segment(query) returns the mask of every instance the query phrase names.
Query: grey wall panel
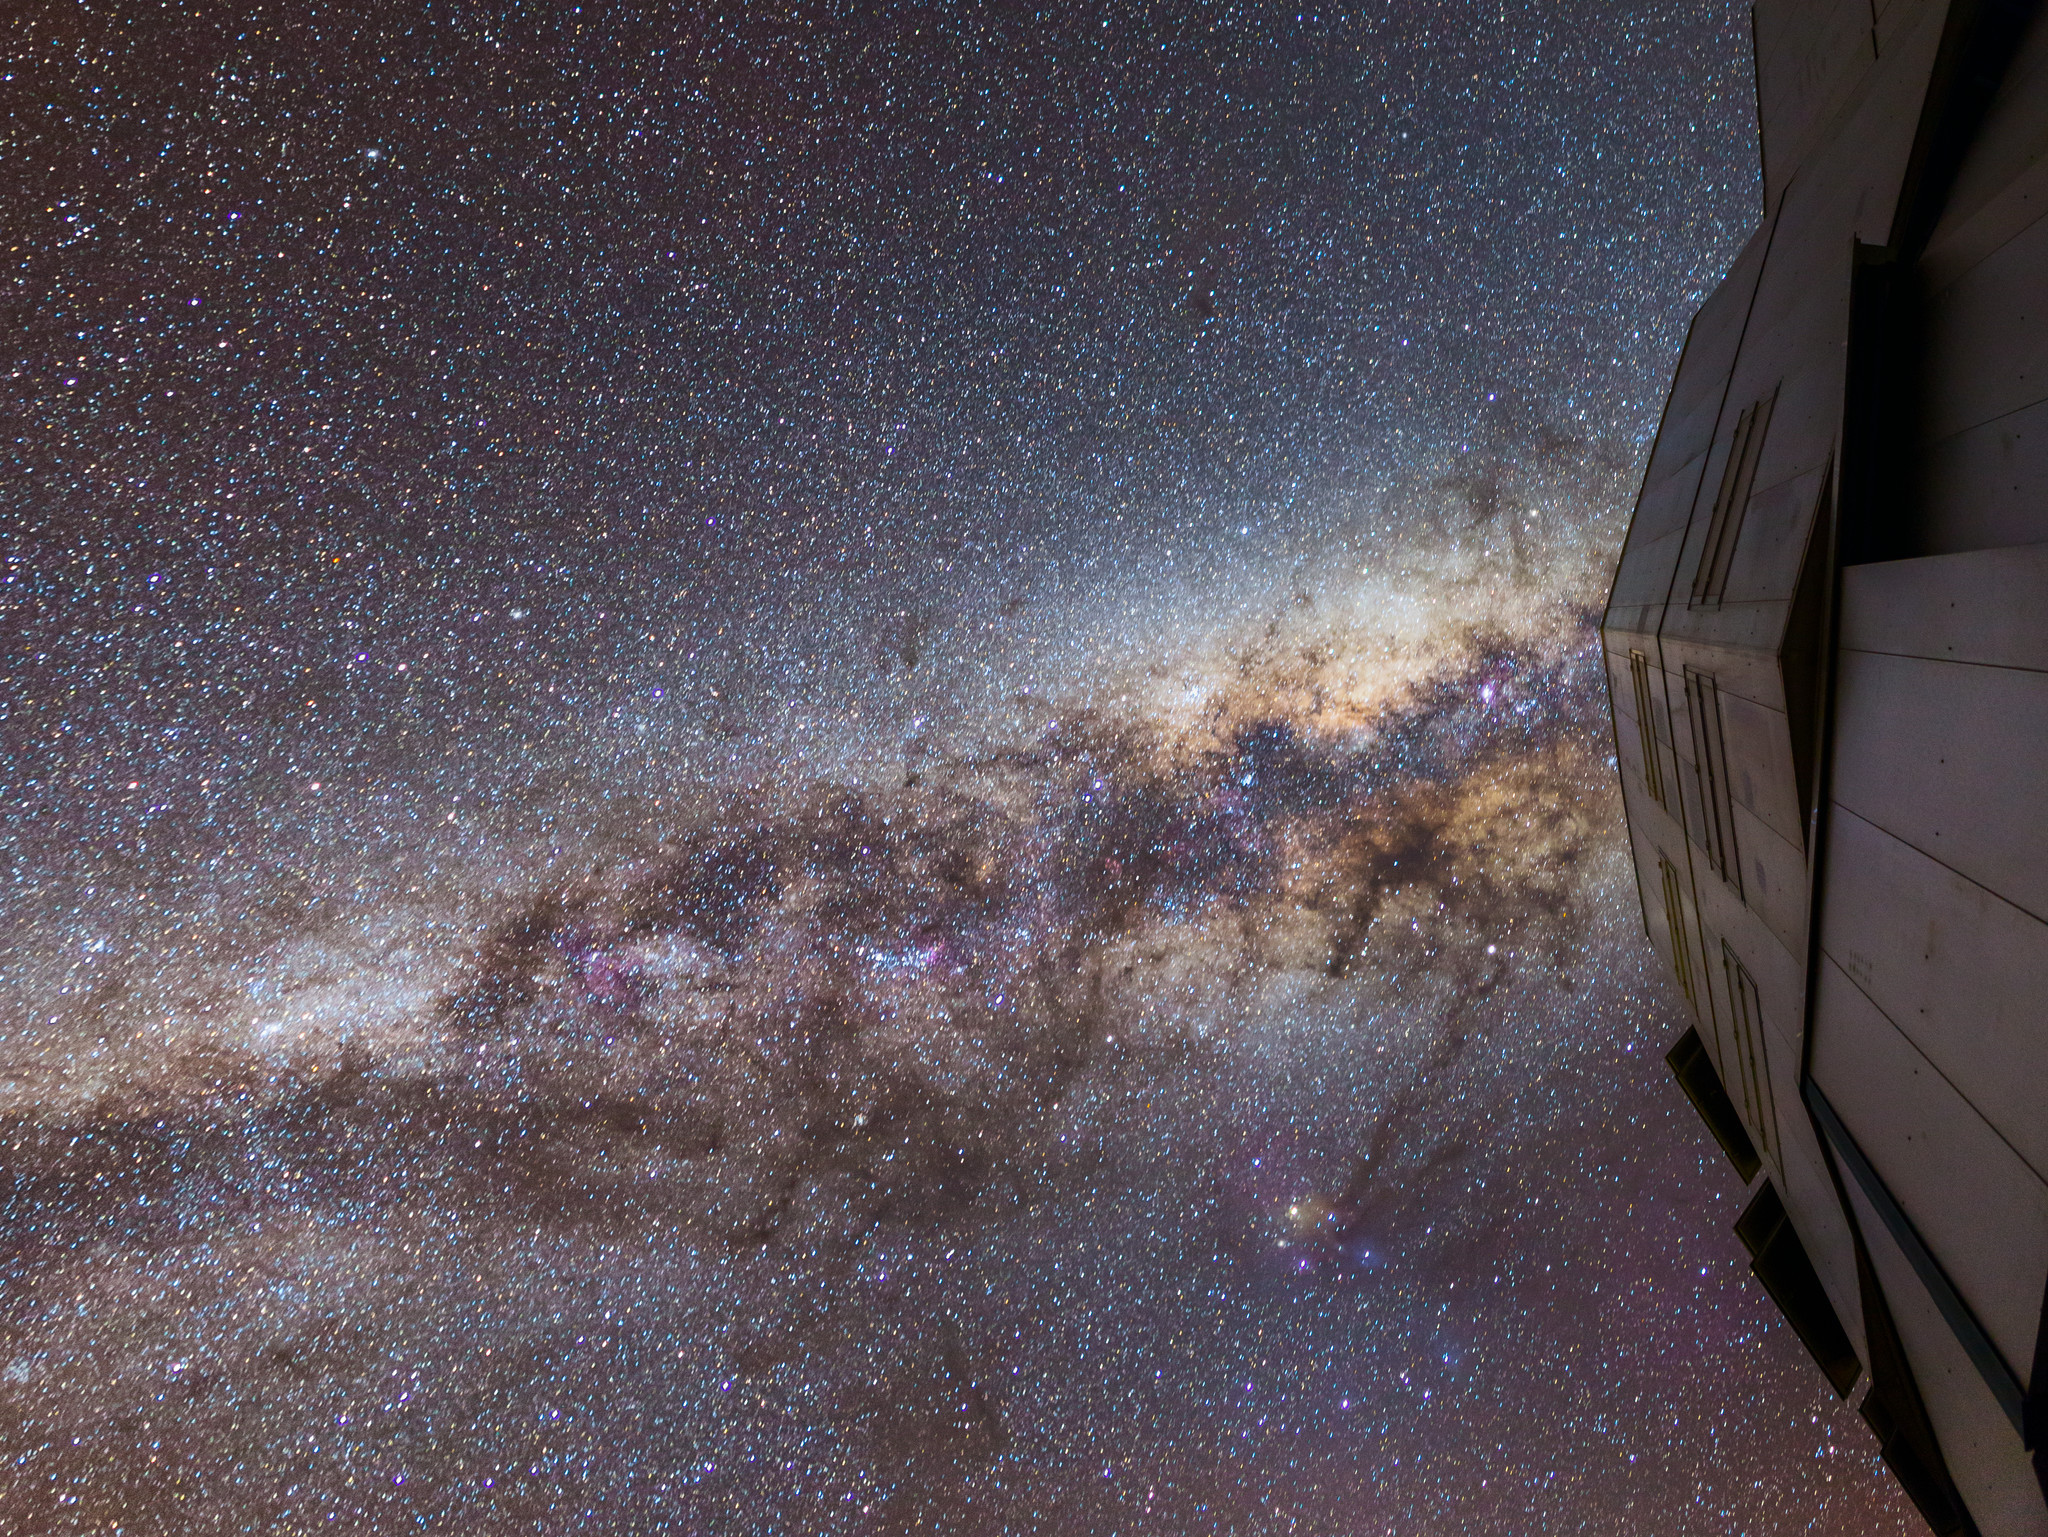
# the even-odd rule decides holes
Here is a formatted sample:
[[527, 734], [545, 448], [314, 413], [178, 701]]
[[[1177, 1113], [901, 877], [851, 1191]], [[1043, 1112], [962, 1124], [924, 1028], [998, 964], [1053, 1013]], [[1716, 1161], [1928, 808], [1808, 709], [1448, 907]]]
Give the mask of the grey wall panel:
[[[1673, 689], [1683, 711], [1683, 669], [1689, 666], [1712, 675], [1723, 695], [1734, 695], [1775, 710], [1783, 707], [1783, 679], [1774, 650], [1749, 642], [1753, 605], [1731, 605], [1720, 613], [1705, 609], [1688, 611], [1680, 604], [1669, 617], [1660, 643]], [[1726, 643], [1722, 635], [1724, 616], [1743, 644]]]
[[2039, 1178], [2048, 1176], [2048, 995], [2048, 926], [1851, 813], [1838, 812], [1831, 829], [1828, 888], [1823, 914], [1823, 949], [2003, 1137]]
[[1814, 1169], [1822, 1169], [1820, 1150], [1802, 1106], [1800, 1087], [1803, 1033], [1803, 992], [1784, 1000], [1759, 984], [1764, 1006], [1764, 1045], [1768, 1052], [1767, 1067], [1782, 1140], [1781, 1161], [1788, 1161], [1796, 1143]]
[[[1860, 1359], [1867, 1365], [1868, 1359], [1853, 1243], [1849, 1227], [1816, 1143], [1808, 1133], [1801, 1141], [1786, 1140], [1780, 1195], [1836, 1311], [1850, 1335]], [[1788, 1123], [1803, 1122], [1801, 1111], [1795, 1106], [1781, 1108]]]
[[1778, 221], [1771, 260], [1759, 282], [1751, 320], [1752, 345], [1748, 346], [1731, 382], [1731, 401], [1756, 399], [1801, 365], [1818, 366], [1825, 358], [1812, 350], [1820, 339], [1846, 332], [1849, 303], [1844, 276], [1850, 256], [1848, 230], [1856, 200], [1852, 188], [1824, 183], [1816, 172], [1789, 195]]
[[1687, 740], [1678, 745], [1675, 756], [1680, 787], [1684, 821], [1688, 838], [1697, 850], [1706, 844], [1702, 821], [1706, 814], [1704, 791], [1698, 766], [1692, 753], [1691, 743]]
[[1705, 462], [1713, 447], [1709, 434], [1719, 411], [1724, 379], [1714, 381], [1712, 397], [1701, 401], [1697, 409], [1703, 424], [1702, 440], [1681, 457], [1674, 453], [1660, 454], [1654, 478], [1646, 477], [1641, 499], [1647, 506], [1639, 505], [1637, 515], [1639, 520], [1654, 508], [1656, 522], [1652, 526], [1656, 532], [1681, 522], [1688, 514]]
[[[1742, 1114], [1739, 1065], [1736, 1057], [1737, 1033], [1733, 1030], [1719, 964], [1711, 964], [1703, 968], [1708, 984], [1699, 1001], [1699, 1034], [1711, 1055], [1716, 1071], [1759, 1151], [1763, 1151], [1764, 1143], [1758, 1139], [1756, 1129]], [[1713, 956], [1719, 942], [1710, 925], [1704, 929], [1703, 941], [1707, 955]]]
[[1618, 568], [1608, 608], [1610, 623], [1623, 611], [1661, 605], [1666, 601], [1706, 459], [1714, 442], [1728, 377], [1742, 339], [1755, 287], [1770, 240], [1768, 222], [1751, 239], [1724, 280], [1695, 316], [1680, 362]]
[[1604, 632], [1603, 663], [1606, 673], [1609, 696], [1618, 717], [1625, 717], [1631, 725], [1635, 717], [1634, 689], [1630, 665], [1630, 651], [1634, 649], [1626, 632], [1618, 632], [1610, 628]]
[[[1724, 653], [1750, 653], [1757, 668], [1777, 677], [1777, 656], [1782, 646], [1791, 603], [1790, 595], [1782, 599], [1726, 602], [1718, 608], [1688, 608], [1680, 600], [1667, 612], [1663, 633], [1668, 642], [1678, 642], [1702, 654], [1714, 648]], [[1753, 695], [1764, 687], [1759, 682], [1747, 690]], [[1732, 678], [1739, 674], [1733, 666], [1726, 669]], [[1772, 692], [1782, 693], [1781, 680]]]
[[1849, 1197], [1951, 1473], [1984, 1537], [2048, 1537], [2048, 1512], [2018, 1436], [1981, 1379], [1907, 1261], [1859, 1189], [1849, 1181]]
[[[1666, 411], [1644, 484], [1650, 487], [1664, 487], [1686, 470], [1696, 477], [1702, 460], [1713, 448], [1724, 403], [1728, 376], [1741, 341], [1761, 262], [1746, 252], [1694, 322], [1693, 335]], [[1760, 230], [1751, 242], [1759, 258], [1765, 232]]]
[[[1825, 460], [1839, 407], [1826, 401], [1827, 380], [1821, 379], [1802, 389], [1795, 377], [1808, 332], [1829, 323], [1813, 314], [1814, 305], [1796, 303], [1796, 288], [1829, 290], [1819, 271], [1803, 273], [1805, 266], [1827, 263], [1807, 251], [1782, 248], [1774, 237], [1771, 260], [1760, 280], [1756, 303], [1728, 389], [1712, 453], [1708, 457], [1675, 571], [1674, 604], [1665, 632], [1712, 636], [1727, 639], [1731, 623], [1743, 631], [1738, 643], [1775, 649], [1776, 633], [1728, 619], [1717, 624], [1697, 611], [1679, 611], [1691, 598], [1693, 580], [1709, 540], [1738, 421], [1753, 404], [1770, 396], [1775, 402], [1761, 445], [1752, 495], [1741, 513], [1726, 596], [1739, 600], [1764, 595], [1790, 597], [1797, 572], [1778, 580], [1776, 551], [1789, 540], [1804, 548], [1803, 531], [1791, 532], [1778, 524], [1799, 521], [1806, 512], [1777, 509], [1768, 491], [1773, 482], [1796, 475], [1806, 460]], [[1781, 219], [1780, 231], [1789, 235], [1793, 226]], [[1837, 325], [1847, 326], [1845, 304]]]
[[1674, 996], [1685, 1002], [1676, 979], [1676, 973], [1663, 904], [1660, 859], [1671, 858], [1682, 872], [1684, 856], [1682, 846], [1659, 844], [1647, 838], [1632, 839], [1632, 853], [1644, 909], [1647, 934], [1660, 960], [1664, 977]]
[[[1916, 8], [1879, 68], [1845, 67], [1822, 125], [1827, 136], [1784, 187], [1771, 266], [1760, 283], [1752, 329], [1776, 340], [1787, 356], [1820, 356], [1810, 350], [1817, 337], [1841, 334], [1846, 325], [1848, 248], [1852, 237], [1880, 243], [1886, 240], [1903, 171], [1910, 153], [1947, 5], [1931, 2]], [[1773, 76], [1783, 71], [1768, 59], [1770, 43], [1760, 5], [1758, 9], [1759, 89], [1768, 96]], [[1771, 143], [1768, 108], [1764, 135], [1767, 178], [1784, 157]], [[1785, 0], [1785, 8], [1813, 13], [1812, 4]], [[1738, 394], [1748, 388], [1741, 369], [1734, 379]], [[1869, 48], [1866, 10], [1863, 49]]]
[[1936, 441], [2048, 398], [2048, 305], [2044, 305], [2041, 274], [2048, 269], [2048, 219], [2036, 221], [1933, 298], [1928, 309], [1924, 433]]
[[1811, 1072], [1870, 1162], [2020, 1381], [2026, 1381], [2039, 1321], [2042, 1280], [2048, 1273], [2048, 1188], [1842, 970], [1829, 962], [1822, 967]]
[[[1872, 224], [1885, 225], [1913, 140], [1926, 74], [1911, 67], [1916, 57], [1930, 60], [1939, 40], [1938, 17], [1933, 25], [1916, 25], [1899, 55], [1879, 71], [1864, 71], [1853, 97], [1841, 104], [1840, 132], [1802, 167], [1784, 193], [1767, 269], [1759, 284], [1750, 328], [1784, 358], [1810, 357], [1810, 340], [1845, 327], [1848, 302], [1846, 267], [1850, 239]], [[1746, 391], [1749, 382], [1738, 369], [1735, 383]]]
[[2027, 548], [1998, 549], [1850, 567], [1843, 572], [1842, 645], [1844, 649], [2048, 671], [2048, 544]]
[[1758, 227], [1730, 267], [1726, 277], [1702, 305], [1691, 324], [1645, 479], [1651, 484], [1665, 477], [1666, 467], [1690, 462], [1712, 444], [1729, 372], [1742, 341], [1754, 292], [1770, 244], [1772, 224], [1768, 219]]
[[[2027, 36], [2008, 67], [1996, 97], [1959, 172], [1928, 250], [1930, 258], [1940, 250], [1945, 260], [1970, 264], [1968, 253], [1975, 242], [1990, 241], [1976, 252], [1979, 258], [2014, 233], [2041, 213], [2041, 174], [2048, 169], [2048, 13], [2038, 13]], [[2012, 195], [2024, 181], [2030, 183], [2016, 201]]]
[[1663, 766], [1668, 769], [1673, 767], [1676, 738], [1673, 731], [1673, 714], [1674, 700], [1679, 701], [1677, 707], [1682, 714], [1682, 679], [1673, 679], [1661, 661], [1661, 648], [1653, 646], [1646, 651], [1650, 699], [1655, 740], [1666, 755]]
[[1688, 472], [1644, 493], [1637, 510], [1629, 542], [1615, 585], [1614, 603], [1655, 605], [1660, 608], [1671, 600], [1699, 482], [1697, 460]]
[[1867, 0], [1759, 0], [1753, 9], [1758, 75], [1757, 86], [1767, 202], [1775, 202], [1832, 109], [1875, 61]]
[[[1719, 360], [1699, 359], [1699, 372], [1703, 375], [1696, 387], [1686, 392], [1691, 399], [1674, 398], [1658, 441], [1657, 450], [1645, 479], [1645, 490], [1663, 490], [1682, 480], [1696, 483], [1704, 461], [1715, 446], [1715, 432], [1723, 407], [1728, 368], [1733, 364], [1735, 338], [1730, 338]], [[1707, 369], [1718, 363], [1718, 372], [1708, 378]]]
[[1738, 803], [1733, 807], [1737, 853], [1742, 865], [1742, 901], [1760, 918], [1780, 943], [1796, 953], [1805, 950], [1808, 903], [1807, 867], [1804, 850], [1790, 844]]
[[[1805, 952], [1788, 949], [1751, 910], [1745, 909], [1724, 923], [1718, 936], [1726, 940], [1757, 983], [1764, 1003], [1765, 1022], [1790, 1049], [1792, 1063], [1798, 1064], [1804, 1033], [1804, 992]], [[1793, 1104], [1798, 1103], [1795, 1083]]]
[[2048, 484], [2048, 399], [1930, 444], [1924, 449], [1919, 544], [1929, 555], [2022, 545], [2048, 540], [2048, 498], [2041, 489]]
[[1751, 1135], [1782, 1181], [1784, 1145], [1805, 1140], [1810, 1155], [1817, 1158], [1801, 1105], [1799, 1079], [1804, 1029], [1803, 958], [1793, 956], [1753, 913], [1702, 888], [1716, 1028], [1720, 1036], [1717, 1064], [1739, 1113], [1743, 1112], [1741, 1065], [1730, 1056], [1742, 1042], [1738, 999], [1723, 956], [1724, 943], [1753, 981], [1761, 1016], [1754, 1044], [1768, 1083], [1768, 1103], [1775, 1116], [1768, 1133], [1751, 1123]]
[[1677, 823], [1663, 807], [1651, 800], [1639, 777], [1631, 777], [1623, 786], [1626, 815], [1632, 819], [1640, 817], [1641, 823], [1631, 822], [1632, 827], [1639, 826], [1649, 843], [1671, 848], [1680, 848], [1681, 831]]
[[[1677, 823], [1664, 808], [1651, 799], [1639, 776], [1632, 776], [1623, 782], [1624, 806], [1626, 815], [1632, 819], [1631, 828], [1639, 830], [1646, 849], [1656, 847], [1683, 850], [1682, 832]], [[1654, 894], [1654, 884], [1644, 888], [1646, 893]]]
[[[1829, 379], [1834, 399], [1822, 429], [1816, 432], [1813, 448], [1801, 473], [1761, 488], [1754, 494], [1741, 528], [1728, 580], [1727, 601], [1789, 601], [1795, 591], [1821, 493], [1826, 462], [1839, 419], [1840, 378]], [[1779, 418], [1774, 414], [1771, 425], [1774, 436]]]
[[1788, 721], [1782, 709], [1774, 709], [1725, 688], [1720, 691], [1731, 795], [1771, 830], [1803, 851], [1805, 839], [1805, 813], [1799, 802]]
[[[1645, 937], [1655, 943], [1657, 924], [1655, 865], [1651, 844], [1636, 831], [1632, 820], [1630, 839], [1630, 857], [1632, 870], [1636, 878], [1639, 914]], [[1624, 804], [1631, 800], [1631, 788], [1624, 784]], [[1631, 804], [1628, 814], [1633, 818], [1635, 809]]]
[[[1796, 1096], [1789, 1103], [1781, 1095], [1778, 1102], [1780, 1124], [1784, 1138], [1774, 1176], [1817, 1271], [1860, 1359], [1867, 1364], [1868, 1354], [1852, 1238], [1846, 1217], [1832, 1186], [1820, 1144]], [[1772, 1067], [1782, 1090], [1784, 1073], [1774, 1057]]]
[[[1648, 793], [1643, 761], [1642, 742], [1635, 718], [1632, 714], [1622, 713], [1617, 706], [1615, 748], [1618, 768], [1628, 781], [1642, 789], [1645, 799]], [[1624, 677], [1623, 686], [1628, 686]]]
[[1852, 252], [1845, 230], [1853, 198], [1836, 191], [1806, 200], [1816, 205], [1795, 220], [1791, 207], [1782, 219], [1774, 259], [1759, 285], [1750, 339], [1732, 376], [1729, 393], [1731, 412], [1721, 428], [1724, 436], [1732, 430], [1734, 408], [1778, 391], [1778, 400], [1761, 447], [1754, 485], [1761, 489], [1814, 466], [1826, 455], [1840, 411], [1841, 339], [1846, 336], [1849, 312], [1845, 278]]
[[1625, 645], [1654, 639], [1665, 608], [1661, 600], [1653, 603], [1610, 603], [1603, 625], [1603, 632], [1611, 643]]
[[1681, 485], [1675, 481], [1643, 497], [1610, 598], [1609, 623], [1615, 623], [1622, 608], [1651, 605], [1659, 609], [1670, 599], [1690, 514], [1691, 482]]
[[1836, 753], [1832, 794], [1840, 804], [2033, 914], [2048, 917], [2048, 818], [2040, 815], [2041, 766], [2048, 761], [2048, 674], [1860, 652], [1844, 652], [1838, 670]]
[[[1732, 606], [1746, 600], [1788, 601], [1795, 589], [1821, 475], [1838, 429], [1841, 392], [1839, 338], [1847, 333], [1847, 302], [1815, 304], [1811, 295], [1841, 290], [1841, 269], [1848, 259], [1846, 241], [1796, 241], [1800, 219], [1817, 211], [1787, 207], [1769, 267], [1759, 283], [1755, 312], [1732, 378], [1715, 451], [1708, 463], [1677, 566], [1674, 608], [1665, 632], [1776, 651], [1782, 615], [1739, 614]], [[1769, 396], [1773, 402], [1747, 506], [1741, 509], [1722, 607], [1678, 612], [1676, 605], [1687, 603], [1714, 525], [1713, 514], [1740, 413]]]
[[2024, 168], [1993, 200], [1964, 218], [1944, 219], [1922, 257], [1921, 270], [1930, 293], [1939, 294], [2048, 213], [2048, 155], [2044, 155]]
[[1873, 24], [1877, 53], [1881, 59], [1894, 52], [1902, 35], [1923, 18], [1930, 6], [1939, 10], [1936, 0], [1872, 0]]
[[[1647, 532], [1656, 532], [1681, 524], [1689, 513], [1705, 460], [1712, 447], [1711, 441], [1704, 441], [1683, 459], [1668, 456], [1655, 476], [1646, 478], [1636, 513], [1637, 525]], [[1698, 410], [1709, 432], [1721, 404], [1718, 386], [1712, 398], [1701, 402]]]
[[2048, 81], [2048, 13], [2038, 14], [1964, 163], [1921, 270], [1933, 296], [1927, 311], [1923, 430], [1930, 440], [1923, 456], [1920, 550], [1941, 553], [2018, 544], [2048, 538], [2048, 509], [2038, 492], [2048, 481], [2048, 297], [2042, 277], [2048, 266]]
[[1646, 534], [1640, 541], [1632, 537], [1617, 575], [1607, 617], [1608, 625], [1654, 632], [1670, 594], [1684, 538], [1683, 526], [1673, 526], [1660, 532]]
[[1787, 1060], [1795, 1065], [1801, 1058], [1804, 1029], [1804, 994], [1805, 948], [1790, 949], [1754, 910], [1743, 904], [1730, 889], [1717, 884], [1703, 888], [1717, 971], [1720, 965], [1719, 946], [1724, 940], [1756, 982], [1761, 996], [1765, 1024], [1778, 1034], [1771, 1049], [1777, 1054], [1780, 1044], [1786, 1048]]
[[[1761, 497], [1798, 475], [1816, 475], [1830, 456], [1839, 428], [1842, 405], [1842, 367], [1836, 339], [1846, 335], [1848, 315], [1846, 306], [1824, 317], [1829, 322], [1805, 338], [1800, 356], [1775, 358], [1775, 367], [1758, 358], [1769, 376], [1736, 380], [1751, 399], [1775, 390], [1775, 401], [1755, 473], [1753, 497]], [[1816, 255], [1814, 276], [1840, 286], [1842, 270], [1850, 259], [1841, 245], [1825, 240]], [[1794, 498], [1794, 509], [1783, 515], [1797, 519], [1804, 512], [1797, 504], [1811, 502], [1811, 494]], [[1807, 311], [1809, 323], [1824, 318]]]
[[[1654, 700], [1653, 749], [1658, 755], [1657, 770], [1665, 792], [1661, 804], [1650, 797], [1640, 753], [1643, 737], [1634, 727], [1633, 717], [1624, 718], [1630, 739], [1628, 746], [1632, 768], [1631, 781], [1641, 793], [1644, 813], [1650, 820], [1643, 825], [1652, 837], [1680, 840], [1674, 847], [1682, 847], [1683, 830], [1680, 821], [1682, 810], [1678, 781], [1679, 765], [1672, 751], [1661, 700]], [[1657, 675], [1652, 671], [1653, 688], [1658, 684]], [[1632, 815], [1636, 806], [1631, 802], [1628, 808]]]
[[1927, 100], [1927, 91], [1952, 5], [1949, 0], [1919, 0], [1903, 15], [1882, 49], [1879, 68], [1871, 73], [1874, 100], [1861, 103], [1855, 119], [1831, 146], [1835, 154], [1856, 157], [1854, 146], [1879, 121], [1895, 124], [1904, 134], [1897, 142], [1868, 141], [1880, 151], [1877, 176], [1864, 183], [1851, 229], [1855, 238], [1876, 246], [1890, 243], [1908, 159]]

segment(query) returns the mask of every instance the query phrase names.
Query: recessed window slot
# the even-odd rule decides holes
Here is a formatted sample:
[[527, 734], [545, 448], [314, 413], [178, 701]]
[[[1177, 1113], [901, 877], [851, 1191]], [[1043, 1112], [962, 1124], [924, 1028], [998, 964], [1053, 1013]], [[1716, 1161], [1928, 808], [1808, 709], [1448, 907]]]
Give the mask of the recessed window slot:
[[1775, 398], [1775, 392], [1744, 409], [1738, 418], [1694, 578], [1691, 595], [1691, 606], [1718, 606], [1722, 601]]
[[1740, 893], [1742, 888], [1740, 864], [1736, 849], [1722, 715], [1717, 686], [1712, 676], [1687, 667], [1684, 674], [1687, 706], [1700, 782], [1694, 839], [1706, 855], [1709, 866]]
[[1697, 1006], [1695, 982], [1686, 929], [1683, 880], [1678, 870], [1669, 860], [1659, 857], [1665, 913], [1670, 943], [1673, 968], [1685, 997]]
[[1722, 953], [1734, 1030], [1733, 1052], [1744, 1121], [1756, 1133], [1756, 1142], [1765, 1156], [1782, 1172], [1782, 1157], [1768, 1055], [1768, 1041], [1763, 1029], [1760, 997], [1756, 983], [1728, 943], [1723, 940]]
[[1655, 802], [1668, 808], [1658, 752], [1652, 691], [1647, 658], [1643, 652], [1635, 650], [1630, 653], [1631, 673], [1645, 788]]

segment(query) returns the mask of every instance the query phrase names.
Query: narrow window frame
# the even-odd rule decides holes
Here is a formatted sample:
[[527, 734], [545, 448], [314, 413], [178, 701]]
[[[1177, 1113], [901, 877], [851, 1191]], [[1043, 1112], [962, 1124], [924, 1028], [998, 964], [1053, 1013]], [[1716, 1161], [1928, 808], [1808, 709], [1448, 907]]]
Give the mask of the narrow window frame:
[[1685, 997], [1697, 1010], [1698, 1004], [1697, 983], [1692, 965], [1686, 921], [1683, 880], [1677, 867], [1671, 860], [1660, 854], [1659, 861], [1667, 928], [1671, 947], [1673, 969]]
[[1734, 1052], [1745, 1119], [1755, 1135], [1755, 1144], [1782, 1176], [1782, 1148], [1760, 992], [1754, 978], [1726, 939], [1720, 943], [1731, 1016], [1735, 1034]]
[[1669, 806], [1658, 749], [1654, 710], [1654, 697], [1651, 690], [1648, 658], [1642, 650], [1632, 649], [1630, 653], [1630, 670], [1642, 760], [1644, 785], [1652, 800], [1668, 810]]
[[1735, 833], [1732, 790], [1727, 763], [1724, 719], [1715, 676], [1687, 665], [1684, 669], [1684, 688], [1696, 764], [1700, 780], [1699, 842], [1710, 868], [1741, 897], [1743, 889], [1739, 847]]
[[1723, 601], [1735, 551], [1753, 489], [1756, 471], [1778, 391], [1774, 390], [1746, 407], [1738, 417], [1692, 583], [1689, 607], [1718, 608]]

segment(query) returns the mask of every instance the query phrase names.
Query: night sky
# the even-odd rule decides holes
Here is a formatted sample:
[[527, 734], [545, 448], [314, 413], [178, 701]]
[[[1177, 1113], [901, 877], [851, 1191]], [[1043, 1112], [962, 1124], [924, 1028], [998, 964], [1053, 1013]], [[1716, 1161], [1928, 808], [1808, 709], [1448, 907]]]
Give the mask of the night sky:
[[155, 1533], [1873, 1534], [1911, 1530], [1909, 1507], [1753, 1281], [1729, 1228], [1741, 1193], [1660, 1062], [1681, 1014], [1646, 945], [1621, 829], [1594, 625], [1685, 324], [1759, 214], [1747, 8], [1727, 0], [1510, 6], [1400, 2], [1359, 8], [764, 5], [657, 18], [642, 6], [39, 4], [11, 11], [0, 81], [6, 315], [0, 604], [0, 1532]]

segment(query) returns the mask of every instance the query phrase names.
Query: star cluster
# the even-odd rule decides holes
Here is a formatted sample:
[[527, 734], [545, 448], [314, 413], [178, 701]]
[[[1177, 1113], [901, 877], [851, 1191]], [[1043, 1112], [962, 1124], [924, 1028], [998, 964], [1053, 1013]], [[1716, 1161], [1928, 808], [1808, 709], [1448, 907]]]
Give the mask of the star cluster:
[[1732, 4], [1098, 7], [435, 5], [35, 6], [4, 44], [8, 438], [0, 1067], [0, 1527], [30, 1532], [1903, 1532], [1908, 1508], [1752, 1282], [1727, 1231], [1735, 1194], [1656, 1062], [1678, 1018], [1641, 945], [1614, 787], [1593, 624], [1683, 324], [1756, 217], [1746, 15]]

